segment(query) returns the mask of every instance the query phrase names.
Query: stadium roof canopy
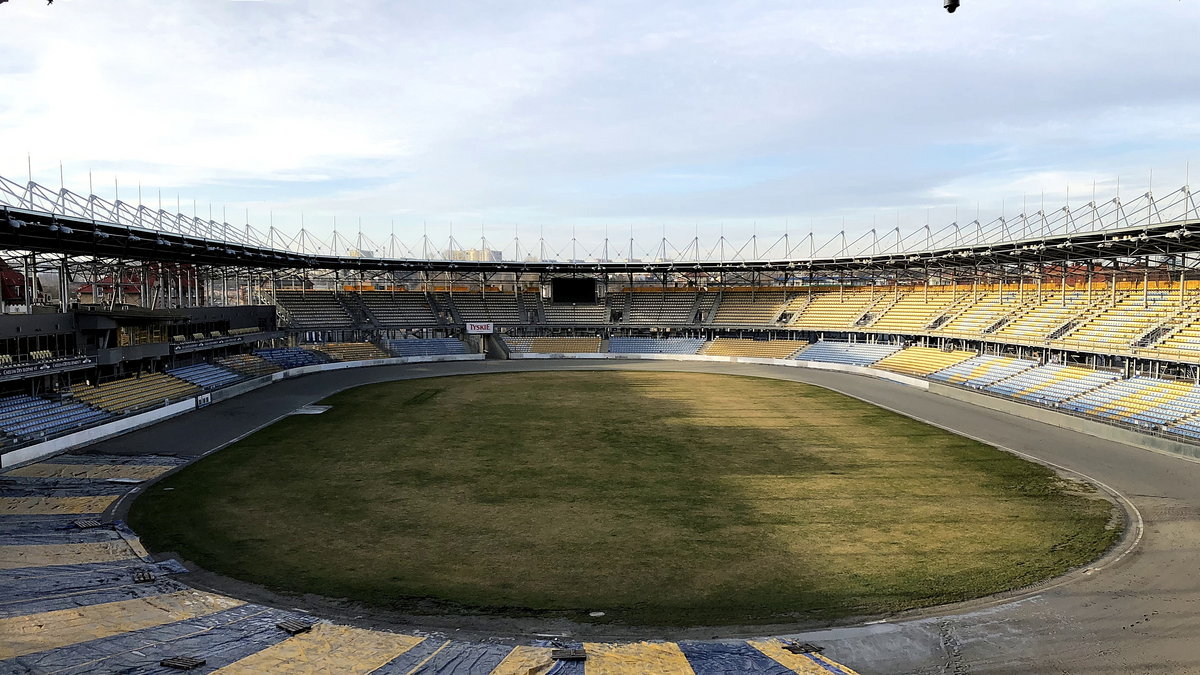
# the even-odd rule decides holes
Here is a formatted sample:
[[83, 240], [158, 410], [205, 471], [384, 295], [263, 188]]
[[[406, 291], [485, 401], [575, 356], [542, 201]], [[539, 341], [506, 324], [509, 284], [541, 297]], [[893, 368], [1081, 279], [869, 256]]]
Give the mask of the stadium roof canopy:
[[1200, 209], [1187, 186], [1158, 199], [1148, 192], [1125, 204], [1117, 199], [983, 223], [951, 224], [936, 230], [928, 225], [903, 236], [898, 228], [881, 234], [871, 231], [850, 241], [844, 232], [819, 247], [812, 241], [788, 248], [786, 256], [761, 260], [743, 257], [744, 249], [727, 259], [715, 260], [693, 259], [642, 261], [486, 261], [326, 255], [305, 246], [304, 231], [289, 240], [303, 245], [285, 248], [274, 240], [289, 241], [273, 231], [267, 236], [249, 225], [237, 226], [90, 196], [85, 198], [66, 190], [53, 191], [31, 182], [24, 186], [0, 177], [0, 250], [204, 265], [249, 267], [271, 270], [338, 270], [342, 271], [567, 274], [665, 274], [755, 271], [842, 272], [956, 268], [999, 265], [1039, 264], [1114, 259], [1134, 259], [1200, 253]]

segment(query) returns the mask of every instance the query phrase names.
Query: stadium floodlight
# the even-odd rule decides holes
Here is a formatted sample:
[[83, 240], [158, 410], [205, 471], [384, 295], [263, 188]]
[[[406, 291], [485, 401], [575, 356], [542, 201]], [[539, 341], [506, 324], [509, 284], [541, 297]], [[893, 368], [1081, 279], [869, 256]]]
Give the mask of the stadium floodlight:
[[948, 13], [953, 13], [958, 8], [960, 3], [959, 0], [944, 0], [944, 7]]

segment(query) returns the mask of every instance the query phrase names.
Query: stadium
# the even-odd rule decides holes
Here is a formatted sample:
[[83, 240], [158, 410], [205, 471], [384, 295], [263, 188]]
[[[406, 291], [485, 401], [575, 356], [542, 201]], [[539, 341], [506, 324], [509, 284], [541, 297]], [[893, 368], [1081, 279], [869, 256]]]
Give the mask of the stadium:
[[617, 254], [561, 261], [483, 249], [404, 257], [382, 247], [322, 251], [290, 236], [0, 178], [0, 248], [4, 256], [0, 378], [0, 584], [0, 670], [7, 672], [193, 672], [554, 673], [1147, 672], [1167, 660], [1180, 670], [1195, 665], [1166, 641], [1194, 634], [1188, 601], [1200, 592], [1184, 553], [1197, 543], [1195, 473], [1200, 441], [1200, 207], [1189, 189], [894, 235], [795, 241], [712, 256], [699, 244], [646, 261]]
[[746, 675], [1199, 674], [1200, 428], [1200, 200], [1189, 187], [1200, 141], [1200, 84], [1170, 66], [1200, 59], [1200, 3], [841, 1], [507, 3], [279, 0], [0, 0], [0, 524], [0, 674]]

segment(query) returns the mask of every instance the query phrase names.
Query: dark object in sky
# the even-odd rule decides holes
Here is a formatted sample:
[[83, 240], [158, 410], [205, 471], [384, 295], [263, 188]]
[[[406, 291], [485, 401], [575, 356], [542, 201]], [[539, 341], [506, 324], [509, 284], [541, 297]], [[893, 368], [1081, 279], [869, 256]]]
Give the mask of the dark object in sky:
[[958, 8], [960, 3], [959, 0], [944, 0], [944, 7], [949, 13], [953, 13]]
[[552, 296], [551, 301], [557, 303], [597, 304], [596, 280], [592, 278], [574, 278], [560, 277], [551, 279]]

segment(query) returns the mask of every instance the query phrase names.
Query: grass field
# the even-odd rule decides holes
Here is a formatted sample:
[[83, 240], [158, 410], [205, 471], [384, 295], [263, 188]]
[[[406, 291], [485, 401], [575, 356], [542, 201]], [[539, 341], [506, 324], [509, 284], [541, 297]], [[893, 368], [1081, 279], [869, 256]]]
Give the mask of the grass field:
[[343, 598], [405, 611], [561, 615], [584, 620], [591, 609], [607, 612], [603, 620], [632, 624], [695, 625], [763, 623], [885, 613], [984, 595], [1052, 577], [1098, 556], [1119, 536], [1110, 503], [1036, 465], [984, 445], [817, 387], [767, 379], [690, 373], [564, 372], [465, 376], [368, 385], [331, 396], [326, 414], [290, 417], [166, 479], [134, 503], [130, 522], [154, 551], [173, 551], [213, 571], [280, 589]]

